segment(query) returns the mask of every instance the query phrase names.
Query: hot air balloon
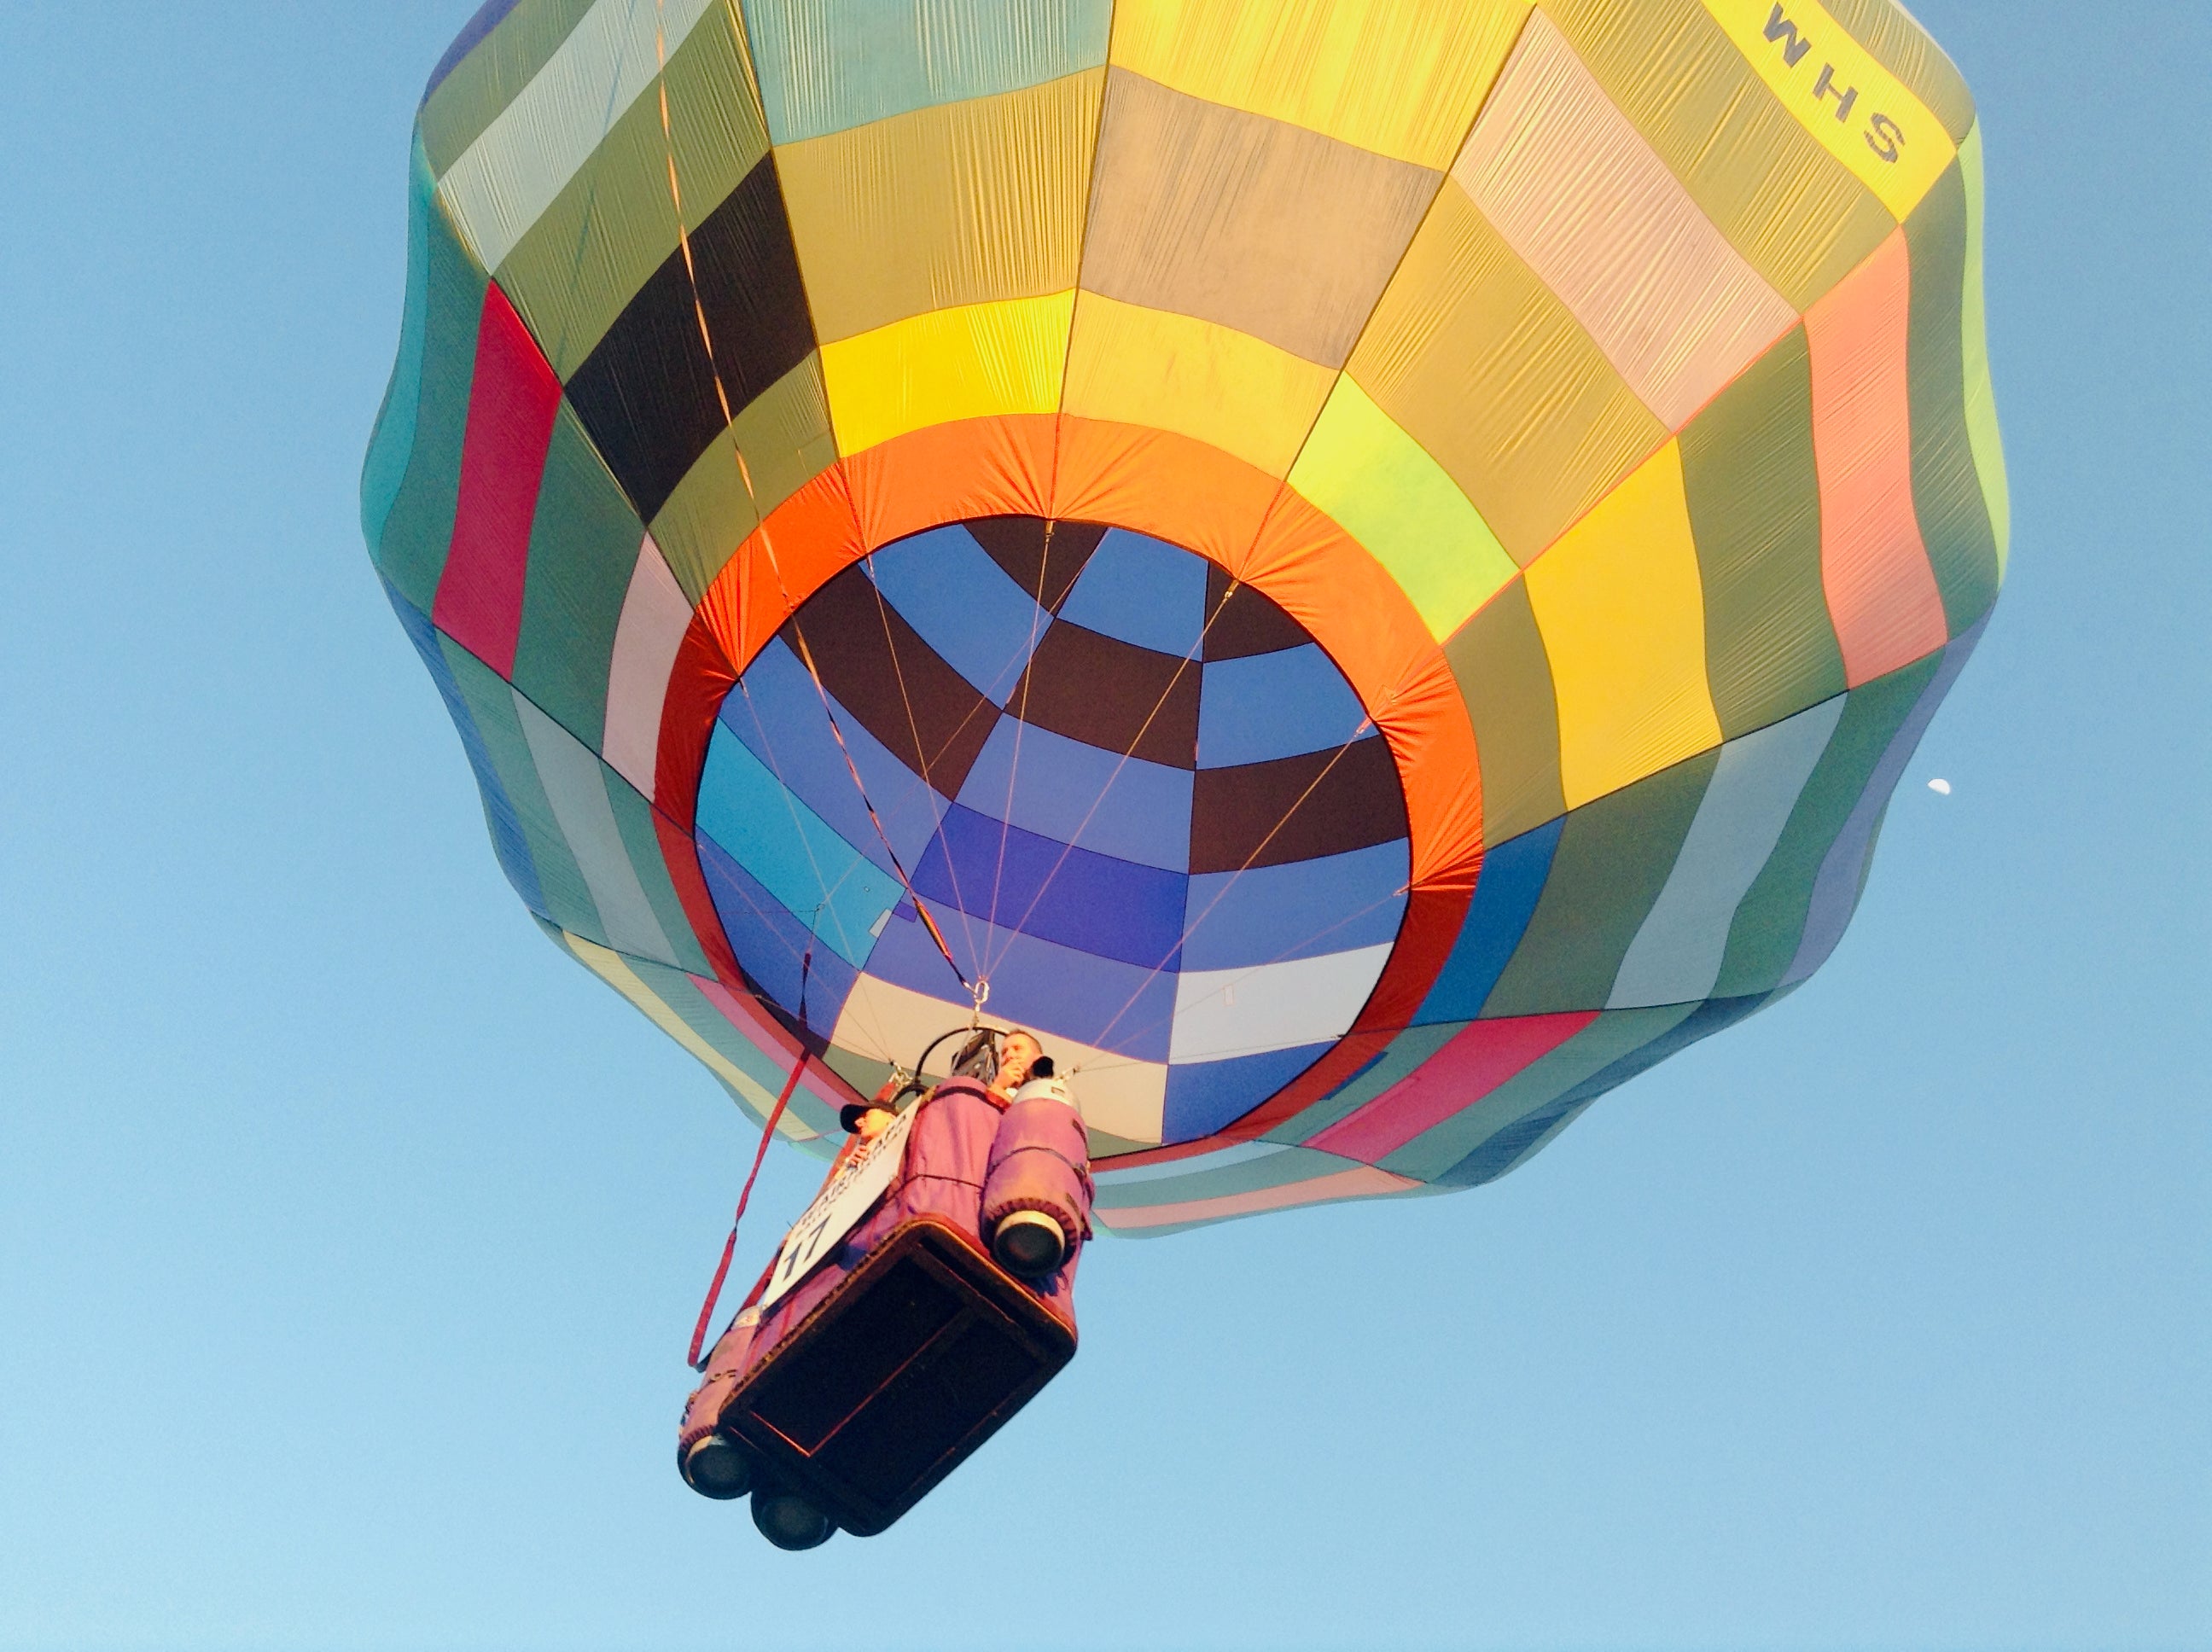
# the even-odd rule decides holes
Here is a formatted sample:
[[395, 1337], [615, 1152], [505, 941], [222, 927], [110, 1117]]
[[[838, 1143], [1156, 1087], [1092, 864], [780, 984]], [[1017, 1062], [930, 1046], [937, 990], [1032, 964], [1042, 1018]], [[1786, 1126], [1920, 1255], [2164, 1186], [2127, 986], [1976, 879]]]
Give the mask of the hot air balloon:
[[1100, 1225], [1147, 1235], [1290, 1206], [1479, 1186], [1526, 1162], [1599, 1095], [1797, 987], [1838, 943], [1899, 773], [1984, 628], [2003, 570], [2008, 512], [1982, 325], [1980, 134], [1957, 71], [1891, 0], [490, 0], [437, 65], [416, 123], [405, 319], [362, 489], [375, 568], [462, 734], [502, 868], [547, 934], [695, 1055], [751, 1112], [800, 1146], [829, 1151], [842, 1109], [897, 1083], [948, 1028], [1022, 1025], [1052, 1049], [1087, 1127]]

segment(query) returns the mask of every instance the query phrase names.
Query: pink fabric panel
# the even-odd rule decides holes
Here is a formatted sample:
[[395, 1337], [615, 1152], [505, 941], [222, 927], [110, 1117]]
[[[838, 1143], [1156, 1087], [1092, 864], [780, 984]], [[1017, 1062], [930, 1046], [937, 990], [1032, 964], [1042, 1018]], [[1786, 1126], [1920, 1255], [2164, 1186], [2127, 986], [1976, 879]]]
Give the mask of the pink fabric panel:
[[1362, 1164], [1315, 1179], [1244, 1193], [1148, 1206], [1103, 1210], [1097, 1215], [1112, 1229], [1128, 1230], [1214, 1219], [1340, 1200], [1386, 1194], [1422, 1186], [1419, 1181]]
[[643, 540], [617, 626], [611, 667], [603, 745], [604, 758], [647, 798], [653, 797], [663, 707], [667, 683], [692, 614], [692, 606], [649, 536]]
[[1813, 435], [1820, 496], [1822, 576], [1826, 596], [1851, 687], [1943, 648], [1948, 640], [1944, 609], [1917, 521], [1912, 488], [1907, 355], [1911, 272], [1906, 242], [1900, 228], [1806, 313], [1810, 352]]
[[1468, 1024], [1416, 1071], [1308, 1142], [1312, 1147], [1370, 1162], [1379, 1159], [1485, 1096], [1591, 1023], [1597, 1017], [1595, 1011], [1478, 1020]]
[[1582, 64], [1557, 28], [1540, 9], [1534, 13], [1451, 173], [1505, 239], [1569, 309], [1637, 394], [1670, 429], [1679, 429], [1712, 396], [1796, 322], [1794, 309], [1732, 247]]
[[480, 319], [453, 536], [434, 602], [434, 623], [478, 658], [511, 679], [520, 624], [531, 533], [538, 492], [562, 392], [558, 380], [495, 282], [488, 285]]

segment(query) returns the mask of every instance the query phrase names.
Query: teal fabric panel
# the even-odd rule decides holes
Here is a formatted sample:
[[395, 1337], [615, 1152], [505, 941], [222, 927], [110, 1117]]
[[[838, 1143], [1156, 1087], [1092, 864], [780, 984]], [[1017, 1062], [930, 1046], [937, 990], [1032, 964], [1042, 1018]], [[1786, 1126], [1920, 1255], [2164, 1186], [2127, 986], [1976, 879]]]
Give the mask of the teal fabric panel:
[[428, 228], [426, 221], [433, 187], [418, 137], [411, 153], [406, 280], [398, 353], [365, 454], [361, 485], [362, 525], [365, 542], [374, 550], [380, 545], [387, 518], [404, 478], [419, 410], [428, 306], [429, 266]]
[[1541, 895], [1517, 949], [1481, 1008], [1485, 1018], [1600, 1008], [1606, 1005], [1622, 961], [1668, 880], [1720, 757], [1717, 747], [1576, 809], [1569, 814]]
[[1212, 1199], [1273, 1188], [1358, 1168], [1358, 1162], [1336, 1155], [1297, 1146], [1251, 1144], [1249, 1153], [1232, 1149], [1222, 1156], [1228, 1162], [1217, 1168], [1125, 1181], [1110, 1176], [1097, 1188], [1096, 1207], [1109, 1216], [1115, 1210]]
[[617, 630], [645, 530], [564, 398], [556, 416], [532, 521], [521, 622], [514, 663], [514, 684], [566, 729], [595, 751], [600, 745], [605, 720], [606, 695]]
[[573, 933], [596, 938], [604, 932], [599, 915], [544, 787], [515, 708], [513, 690], [506, 681], [449, 638], [440, 635], [442, 655], [522, 832], [538, 875], [540, 896], [539, 914]]
[[771, 138], [777, 144], [793, 143], [927, 106], [981, 97], [1044, 82], [1106, 62], [1111, 0], [749, 0], [744, 10]]
[[675, 956], [634, 866], [609, 801], [605, 777], [611, 773], [591, 750], [564, 730], [532, 701], [517, 692], [512, 701], [538, 776], [557, 824], [586, 884], [600, 920], [600, 930], [579, 933], [627, 955], [673, 963]]
[[1583, 1030], [1459, 1113], [1431, 1127], [1378, 1162], [1384, 1169], [1426, 1181], [1443, 1175], [1492, 1139], [1559, 1099], [1618, 1060], [1665, 1034], [1697, 1009], [1693, 1004], [1605, 1011]]
[[372, 440], [362, 480], [363, 527], [376, 567], [403, 599], [422, 612], [431, 612], [453, 527], [478, 326], [488, 278], [460, 242], [427, 185], [427, 173], [417, 165], [410, 211], [409, 312], [419, 314], [419, 337], [411, 348], [404, 319], [401, 353]]
[[1877, 767], [1943, 659], [1939, 653], [1862, 685], [1850, 693], [1837, 728], [1810, 776], [1771, 856], [1738, 907], [1712, 996], [1737, 997], [1766, 992], [1781, 982], [1795, 957], [1822, 865], [1875, 775]]
[[1267, 1139], [1286, 1143], [1304, 1142], [1346, 1117], [1411, 1074], [1468, 1023], [1462, 1020], [1413, 1027], [1399, 1034], [1377, 1058], [1330, 1095], [1304, 1108], [1266, 1133]]
[[633, 867], [680, 967], [692, 974], [712, 975], [712, 964], [702, 950], [669, 874], [664, 853], [653, 821], [651, 805], [614, 770], [605, 769], [602, 775], [607, 797]]

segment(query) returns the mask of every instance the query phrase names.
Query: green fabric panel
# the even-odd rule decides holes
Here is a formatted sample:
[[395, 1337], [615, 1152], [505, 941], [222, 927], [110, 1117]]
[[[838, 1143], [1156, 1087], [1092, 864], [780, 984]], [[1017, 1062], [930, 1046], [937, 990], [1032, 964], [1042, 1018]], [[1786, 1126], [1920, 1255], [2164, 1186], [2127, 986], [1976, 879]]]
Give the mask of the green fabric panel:
[[550, 716], [594, 752], [602, 744], [608, 682], [617, 629], [644, 530], [565, 399], [558, 409], [533, 518], [514, 683]]
[[[686, 596], [696, 604], [758, 520], [837, 459], [817, 352], [811, 355], [745, 407], [697, 459], [652, 522], [652, 535]], [[741, 446], [754, 491], [750, 498], [735, 456]]]
[[[372, 449], [372, 465], [389, 494], [379, 533], [371, 541], [373, 560], [380, 573], [412, 607], [431, 612], [453, 532], [478, 327], [488, 281], [432, 196], [417, 197], [424, 284], [419, 375], [412, 396], [412, 422], [404, 429], [395, 423], [398, 404], [388, 398], [386, 410], [395, 420], [388, 434], [381, 421]], [[404, 468], [395, 486], [389, 481], [390, 470], [401, 465], [395, 449], [404, 441]]]
[[1908, 363], [1914, 502], [1924, 544], [1944, 603], [1949, 635], [1957, 637], [1980, 618], [1995, 599], [1998, 577], [1996, 550], [1967, 421], [1962, 300], [1966, 271], [1967, 195], [1961, 168], [1955, 160], [1904, 222], [1911, 263], [1911, 308]]
[[545, 793], [515, 709], [513, 689], [504, 679], [453, 641], [440, 634], [441, 650], [476, 726], [483, 748], [507, 796], [536, 869], [544, 905], [538, 914], [572, 932], [588, 937], [605, 933], [598, 911]]
[[1966, 196], [1966, 251], [1962, 299], [1962, 340], [1967, 427], [1994, 538], [1999, 581], [2004, 575], [2011, 531], [2008, 489], [1987, 353], [1984, 282], [1984, 208], [1981, 137], [1978, 125], [1960, 144], [1958, 158]]
[[665, 859], [652, 817], [652, 805], [612, 768], [605, 768], [601, 778], [628, 855], [659, 926], [683, 968], [694, 974], [712, 975], [712, 965], [702, 951], [668, 872]]
[[1426, 1181], [1449, 1170], [1494, 1135], [1554, 1101], [1616, 1061], [1665, 1034], [1699, 1007], [1693, 1004], [1604, 1011], [1585, 1029], [1456, 1114], [1437, 1124], [1379, 1162], [1381, 1169]]
[[417, 125], [434, 174], [441, 177], [539, 71], [590, 9], [592, 0], [523, 0], [453, 69], [427, 100], [417, 115]]
[[1602, 1008], [1626, 953], [1667, 881], [1720, 756], [1717, 747], [1569, 812], [1542, 893], [1519, 946], [1481, 1009], [1484, 1018]]
[[1516, 578], [1444, 643], [1444, 652], [1475, 732], [1482, 789], [1483, 835], [1486, 843], [1500, 843], [1558, 817], [1564, 811], [1556, 701], [1548, 659], [1523, 582]]
[[1218, 1198], [1283, 1186], [1358, 1168], [1358, 1161], [1303, 1147], [1288, 1146], [1273, 1153], [1191, 1175], [1179, 1175], [1122, 1184], [1107, 1183], [1097, 1187], [1096, 1207], [1110, 1220], [1113, 1211]]
[[720, 7], [691, 32], [670, 59], [666, 76], [670, 126], [664, 136], [658, 96], [640, 96], [620, 118], [602, 144], [507, 256], [499, 279], [564, 381], [578, 368], [647, 278], [678, 246], [677, 220], [667, 178], [672, 142], [687, 224], [696, 228], [723, 201], [768, 148], [765, 125], [732, 16]]
[[1974, 121], [1974, 106], [1962, 76], [1932, 37], [1894, 0], [1826, 0], [1826, 9], [1837, 22], [1936, 114], [1954, 143], [1961, 140]]
[[1265, 1139], [1291, 1144], [1302, 1143], [1347, 1116], [1409, 1075], [1469, 1023], [1462, 1021], [1409, 1028], [1397, 1036], [1376, 1062], [1335, 1092], [1318, 1101], [1265, 1133]]
[[1737, 908], [1712, 997], [1735, 997], [1765, 992], [1778, 984], [1795, 958], [1822, 861], [1860, 799], [1893, 736], [1942, 661], [1940, 653], [1852, 689], [1828, 745], [1816, 763], [1774, 849]]
[[1035, 85], [1106, 63], [1112, 0], [747, 0], [744, 10], [769, 127], [776, 143], [790, 143], [930, 106], [959, 101]]
[[429, 257], [428, 216], [434, 190], [418, 137], [410, 154], [407, 271], [400, 339], [395, 365], [370, 438], [361, 480], [362, 528], [365, 543], [374, 550], [380, 544], [387, 516], [403, 483], [413, 444], [420, 403], [428, 303]]
[[1822, 584], [1820, 489], [1813, 443], [1809, 353], [1802, 325], [1794, 328], [1722, 392], [1680, 432], [1680, 445], [1686, 492], [1704, 592], [1708, 677], [1724, 737], [1736, 738], [1844, 691], [1846, 677]]

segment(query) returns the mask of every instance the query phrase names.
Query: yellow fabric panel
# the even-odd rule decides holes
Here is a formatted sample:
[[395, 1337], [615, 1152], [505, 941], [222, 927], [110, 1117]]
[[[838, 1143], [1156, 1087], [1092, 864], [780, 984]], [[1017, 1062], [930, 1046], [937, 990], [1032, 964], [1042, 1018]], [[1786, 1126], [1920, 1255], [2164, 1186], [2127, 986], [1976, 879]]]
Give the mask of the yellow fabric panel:
[[1528, 0], [1285, 0], [1262, 6], [1246, 0], [1117, 0], [1109, 61], [1190, 95], [1293, 124], [1371, 151], [1438, 170], [1449, 166], [1530, 9]]
[[1965, 414], [1970, 445], [1993, 532], [2000, 580], [2003, 579], [2008, 559], [2010, 517], [2008, 481], [1988, 358], [1984, 286], [1984, 198], [1981, 137], [1978, 123], [1960, 145], [1959, 153], [1967, 214], [1962, 314], [1962, 359], [1966, 382]]
[[1479, 512], [1444, 471], [1347, 376], [1339, 380], [1288, 477], [1292, 487], [1347, 531], [1386, 568], [1413, 601], [1433, 637], [1443, 641], [1515, 574], [1516, 566]]
[[1208, 321], [1125, 303], [1086, 290], [1078, 296], [1063, 407], [1070, 414], [1166, 429], [1206, 442], [1279, 477], [1288, 470], [1335, 379], [1335, 374], [1253, 337]]
[[[730, 556], [764, 516], [836, 459], [819, 355], [811, 355], [742, 410], [728, 428], [696, 460], [649, 526], [685, 595], [696, 606]], [[750, 497], [735, 455], [741, 447], [751, 483]]]
[[1880, 197], [1900, 222], [1948, 167], [1956, 149], [1941, 119], [1814, 0], [1702, 0], [1705, 5], [1794, 118]]
[[[744, 1097], [757, 1115], [764, 1117], [773, 1109], [775, 1096], [708, 1043], [652, 990], [628, 965], [620, 954], [563, 930], [562, 939], [575, 957], [647, 1016], [654, 1024]], [[796, 1142], [816, 1139], [818, 1133], [803, 1124], [793, 1112], [788, 1109], [777, 1123], [778, 1133]]]
[[665, 77], [671, 125], [664, 135], [659, 95], [641, 96], [617, 120], [597, 150], [508, 252], [497, 273], [501, 286], [528, 322], [556, 374], [565, 380], [580, 365], [631, 298], [678, 244], [676, 209], [668, 179], [672, 147], [688, 224], [695, 229], [768, 150], [768, 137], [748, 62], [731, 16], [705, 18], [669, 58]]
[[913, 112], [778, 149], [776, 164], [818, 337], [842, 340], [933, 309], [1064, 291], [1076, 285], [1093, 155], [1105, 79], [1103, 67], [1019, 90]]
[[1527, 569], [1522, 576], [1551, 665], [1559, 714], [1561, 782], [1566, 805], [1576, 807], [1721, 743], [1723, 735], [1706, 678], [1702, 590], [1676, 442], [1669, 441]]
[[1962, 145], [1974, 124], [1974, 103], [1963, 79], [1948, 55], [1897, 0], [1823, 0], [1831, 15], [1913, 92], [1917, 98], [1941, 118], [1948, 135]]
[[931, 312], [822, 348], [823, 372], [840, 454], [850, 455], [908, 432], [956, 420], [997, 415], [1053, 412], [1059, 404], [1075, 295], [1071, 290], [1042, 296], [969, 305]]
[[1545, 9], [1613, 101], [1634, 123], [1700, 207], [1745, 258], [1801, 312], [1863, 260], [1895, 227], [1881, 201], [1790, 115], [1766, 89], [1700, 0], [1643, 0], [1632, 28], [1623, 27], [1618, 0], [1547, 0]]
[[1515, 562], [1525, 566], [1632, 468], [1665, 440], [1668, 433], [1557, 298], [1507, 245], [1455, 181], [1447, 181], [1374, 313], [1347, 369], [1367, 395], [1438, 463], [1473, 503]]

